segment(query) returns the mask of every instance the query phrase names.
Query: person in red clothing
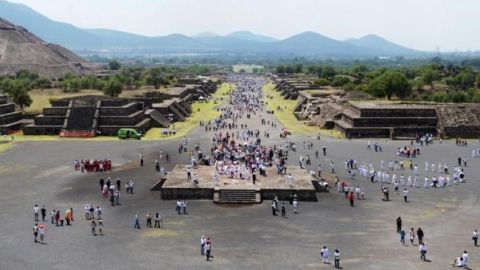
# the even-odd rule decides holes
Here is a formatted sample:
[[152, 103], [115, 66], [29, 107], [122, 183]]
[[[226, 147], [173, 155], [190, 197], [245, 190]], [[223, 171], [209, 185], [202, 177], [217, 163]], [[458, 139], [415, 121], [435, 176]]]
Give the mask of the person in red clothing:
[[348, 199], [350, 202], [351, 207], [354, 207], [354, 194], [353, 192], [349, 192], [348, 197]]

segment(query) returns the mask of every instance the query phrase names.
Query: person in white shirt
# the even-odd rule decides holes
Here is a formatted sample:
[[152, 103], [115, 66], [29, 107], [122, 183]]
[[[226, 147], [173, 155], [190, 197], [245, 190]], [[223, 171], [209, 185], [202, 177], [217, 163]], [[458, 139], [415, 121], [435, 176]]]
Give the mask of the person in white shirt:
[[465, 250], [462, 256], [463, 259], [464, 267], [467, 267], [469, 262], [469, 259], [468, 252]]
[[34, 221], [39, 221], [39, 210], [40, 210], [37, 204], [36, 203], [33, 209], [34, 213]]
[[292, 203], [293, 209], [295, 214], [299, 213], [298, 212], [298, 202], [297, 198], [294, 198], [293, 202]]
[[478, 240], [479, 234], [477, 229], [476, 228], [473, 232], [472, 240], [474, 241], [474, 246], [477, 246], [477, 242]]
[[327, 247], [325, 245], [321, 250], [322, 263], [327, 264], [329, 263], [329, 251]]
[[404, 188], [403, 190], [404, 202], [408, 202], [408, 192], [407, 188]]

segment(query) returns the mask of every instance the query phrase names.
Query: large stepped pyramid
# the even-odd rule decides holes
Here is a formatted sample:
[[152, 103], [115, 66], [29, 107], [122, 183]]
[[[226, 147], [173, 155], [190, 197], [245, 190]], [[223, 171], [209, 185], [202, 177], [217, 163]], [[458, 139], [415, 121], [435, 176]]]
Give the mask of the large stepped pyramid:
[[67, 49], [59, 45], [47, 43], [24, 28], [20, 26], [15, 25], [0, 17], [0, 75], [12, 75], [21, 70], [25, 70], [50, 78], [60, 78], [69, 73], [83, 75], [91, 73], [95, 70], [95, 66], [91, 64]]

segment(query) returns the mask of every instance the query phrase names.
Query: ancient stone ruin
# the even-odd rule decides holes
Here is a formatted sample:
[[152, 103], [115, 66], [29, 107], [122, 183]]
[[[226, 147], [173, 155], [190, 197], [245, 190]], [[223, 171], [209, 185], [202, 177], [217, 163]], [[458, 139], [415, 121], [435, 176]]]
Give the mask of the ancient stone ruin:
[[96, 67], [62, 46], [54, 44], [47, 43], [24, 28], [13, 24], [4, 19], [0, 18], [0, 75], [13, 75], [22, 70], [26, 70], [40, 75], [41, 76], [55, 79], [63, 77], [68, 73], [80, 75], [88, 74], [94, 72]]
[[216, 91], [217, 85], [208, 80], [189, 87], [178, 86], [164, 91], [149, 92], [136, 98], [114, 98], [103, 96], [84, 96], [61, 99], [54, 102], [51, 108], [44, 108], [42, 114], [36, 116], [32, 124], [22, 127], [25, 135], [59, 135], [65, 137], [93, 137], [99, 135], [115, 136], [120, 128], [132, 128], [142, 133], [153, 127], [169, 127], [173, 122], [182, 121], [191, 114], [191, 103], [201, 96], [208, 95]]
[[[274, 81], [278, 91], [286, 98], [297, 97], [298, 102], [294, 109], [294, 113], [298, 119], [310, 125], [315, 125], [322, 128], [338, 130], [348, 138], [374, 137], [385, 138], [412, 138], [427, 133], [442, 137], [460, 137], [465, 138], [480, 137], [480, 104], [448, 104], [374, 101], [365, 93], [346, 92], [340, 89], [326, 88], [315, 88], [304, 80], [297, 81], [293, 79], [278, 79]], [[302, 84], [300, 88], [295, 87]], [[308, 88], [305, 84], [309, 84]]]

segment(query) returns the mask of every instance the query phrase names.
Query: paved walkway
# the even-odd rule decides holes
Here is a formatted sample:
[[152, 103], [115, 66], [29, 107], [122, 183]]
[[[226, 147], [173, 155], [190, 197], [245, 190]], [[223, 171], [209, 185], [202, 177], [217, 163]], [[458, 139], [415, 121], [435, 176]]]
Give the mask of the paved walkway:
[[[333, 265], [322, 265], [319, 253], [322, 246], [327, 244], [332, 254], [335, 247], [342, 251], [342, 266], [347, 269], [447, 269], [452, 260], [465, 250], [469, 251], [472, 269], [478, 268], [480, 251], [472, 246], [471, 234], [474, 228], [479, 228], [480, 212], [477, 206], [480, 184], [476, 176], [480, 174], [477, 160], [470, 159], [466, 172], [467, 183], [443, 189], [410, 189], [410, 203], [404, 203], [401, 195], [392, 194], [392, 202], [382, 202], [378, 185], [359, 178], [350, 181], [366, 190], [367, 200], [355, 202], [356, 206], [352, 208], [340, 193], [318, 194], [318, 202], [300, 202], [300, 214], [293, 214], [291, 206], [287, 204], [287, 218], [272, 217], [268, 200], [261, 205], [230, 207], [218, 206], [209, 201], [188, 201], [188, 215], [176, 215], [174, 202], [160, 200], [160, 193], [148, 191], [159, 178], [153, 167], [160, 150], [171, 154], [171, 163], [165, 165], [168, 171], [176, 164], [185, 164], [189, 156], [176, 154], [179, 141], [145, 142], [139, 141], [116, 142], [21, 142], [0, 155], [0, 269], [248, 269], [332, 269]], [[409, 143], [404, 141], [379, 141], [383, 146], [383, 152], [366, 151], [366, 140], [337, 140], [325, 138], [318, 140], [295, 136], [288, 139], [296, 142], [298, 151], [289, 153], [289, 163], [296, 166], [300, 155], [310, 154], [312, 161], [311, 169], [316, 170], [319, 162], [326, 169], [331, 159], [343, 179], [348, 175], [342, 168], [346, 158], [379, 164], [380, 160], [399, 159], [395, 154], [397, 148]], [[75, 219], [72, 227], [57, 227], [47, 224], [46, 245], [33, 244], [33, 204], [45, 205], [49, 211], [53, 208], [64, 210], [73, 206]], [[470, 156], [471, 147], [456, 147], [453, 141], [422, 148], [422, 155], [414, 160], [420, 167], [423, 176], [423, 161], [448, 162], [451, 169], [459, 156]], [[120, 176], [123, 182], [135, 178], [135, 195], [122, 193], [122, 206], [110, 207], [108, 201], [101, 199], [98, 178], [108, 176], [114, 179]], [[395, 228], [395, 218], [402, 216], [405, 228], [423, 227], [429, 248], [427, 256], [432, 262], [420, 262], [417, 246], [401, 246]], [[73, 159], [100, 158], [111, 158], [120, 169], [108, 174], [83, 174], [73, 171]], [[105, 236], [91, 236], [88, 222], [83, 219], [83, 208], [86, 203], [102, 206]], [[199, 241], [202, 234], [213, 237], [213, 262], [207, 262], [200, 254]], [[145, 228], [143, 214], [159, 212], [165, 221], [162, 229]], [[206, 147], [211, 143], [210, 134], [199, 128], [190, 135], [189, 147], [197, 143]], [[133, 216], [137, 211], [142, 215], [141, 230], [133, 230]], [[327, 155], [314, 159], [314, 151], [327, 146]], [[260, 118], [254, 117], [247, 122], [249, 126], [261, 127]], [[273, 136], [266, 144], [284, 143], [286, 140]], [[303, 141], [314, 141], [314, 149], [303, 149]], [[139, 152], [144, 154], [145, 167], [139, 167]], [[478, 142], [470, 141], [471, 146], [478, 147]]]

